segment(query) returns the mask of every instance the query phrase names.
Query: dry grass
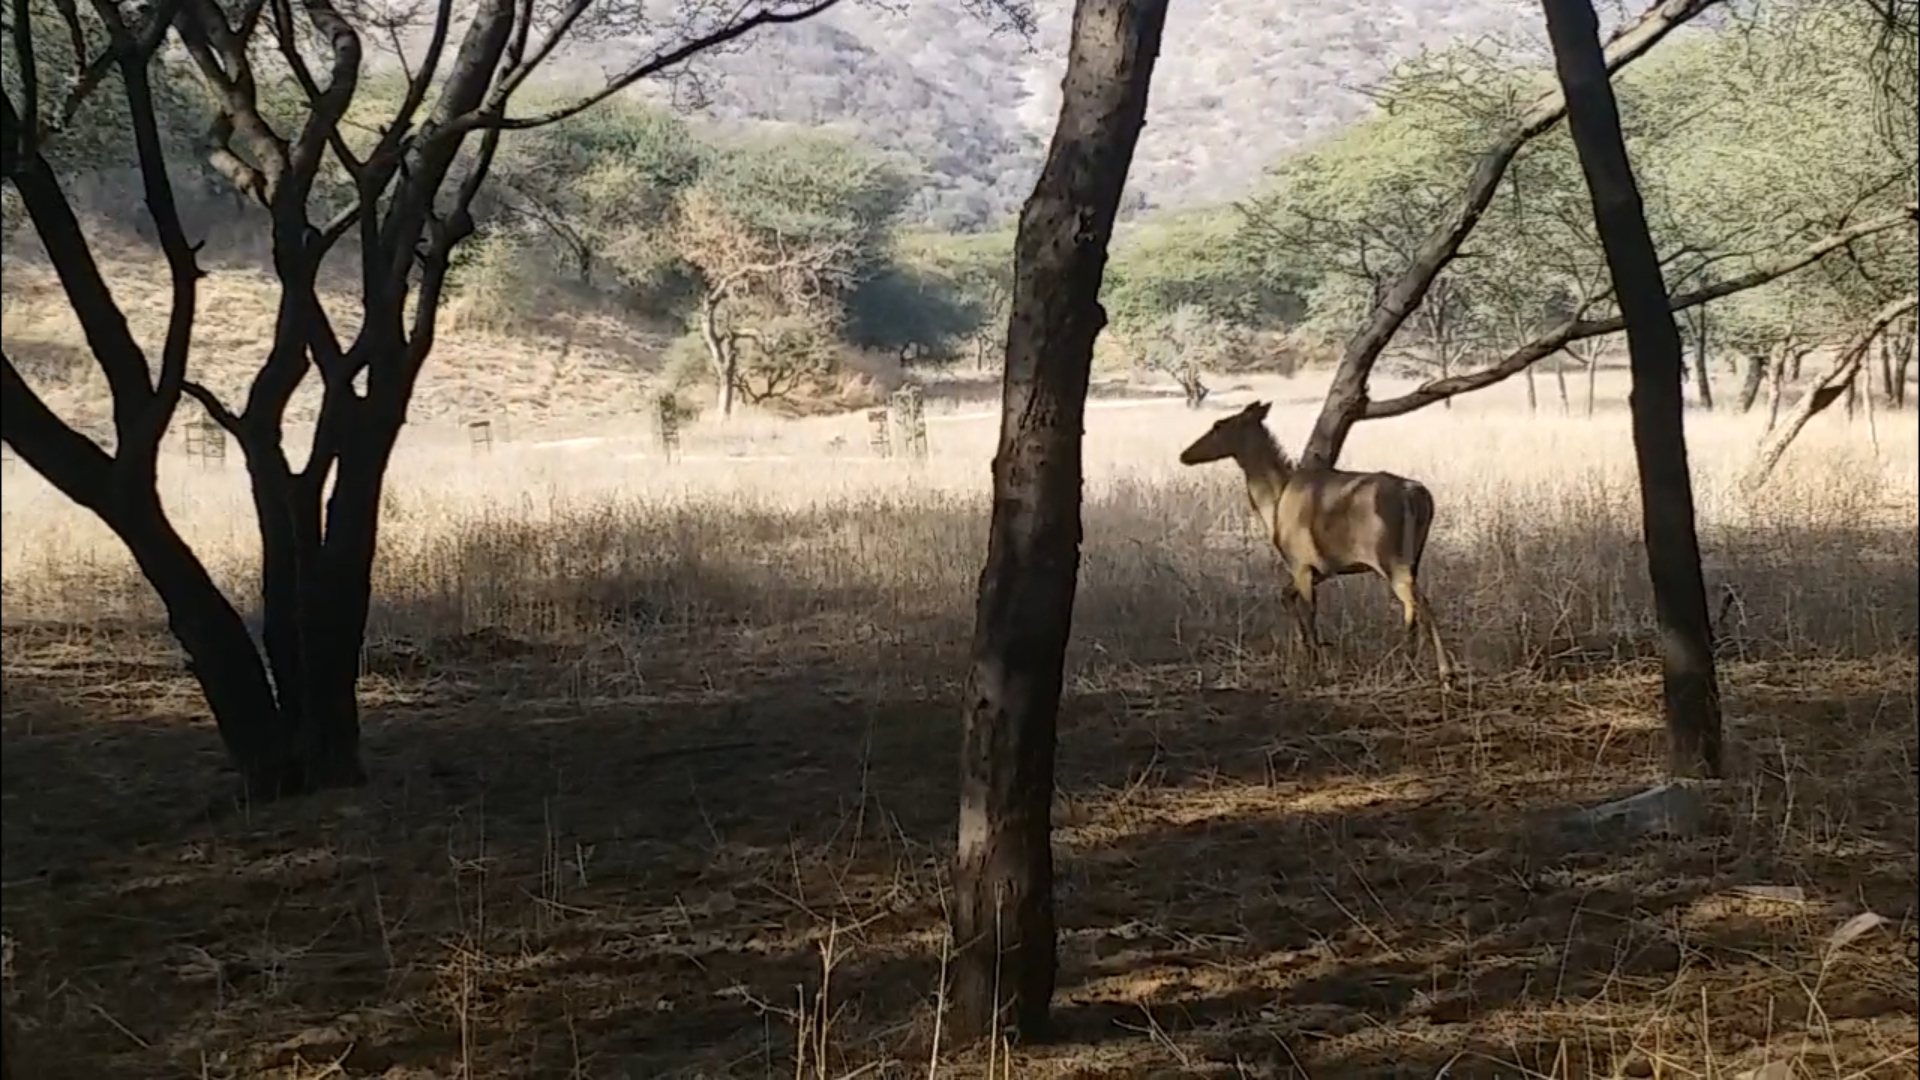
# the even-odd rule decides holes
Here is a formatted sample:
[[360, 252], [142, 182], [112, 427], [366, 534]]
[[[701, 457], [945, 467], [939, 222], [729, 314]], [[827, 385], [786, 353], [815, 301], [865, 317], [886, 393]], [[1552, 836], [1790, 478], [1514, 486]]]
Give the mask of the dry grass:
[[[988, 1054], [934, 1053], [944, 864], [951, 845], [959, 678], [980, 559], [992, 425], [977, 405], [937, 403], [926, 465], [868, 460], [859, 417], [696, 427], [677, 466], [663, 465], [633, 423], [547, 445], [518, 435], [478, 459], [452, 426], [410, 429], [394, 473], [365, 680], [372, 787], [209, 822], [201, 815], [221, 754], [147, 592], [110, 536], [15, 465], [0, 490], [4, 520], [6, 1006], [33, 1077], [903, 1076], [1080, 1076], [1733, 1077], [1773, 1060], [1815, 1077], [1916, 1076], [1916, 489], [1920, 439], [1913, 414], [1879, 417], [1877, 450], [1861, 424], [1821, 417], [1761, 496], [1737, 492], [1758, 419], [1703, 413], [1689, 418], [1711, 585], [1730, 592], [1723, 665], [1735, 776], [1709, 792], [1710, 829], [1697, 839], [1611, 844], [1565, 836], [1546, 823], [1564, 807], [1647, 786], [1663, 757], [1626, 415], [1528, 417], [1517, 386], [1357, 432], [1348, 460], [1427, 479], [1442, 507], [1426, 576], [1469, 683], [1449, 699], [1397, 647], [1396, 609], [1377, 581], [1329, 586], [1321, 620], [1338, 660], [1316, 675], [1292, 652], [1273, 567], [1228, 466], [1182, 471], [1172, 457], [1209, 419], [1163, 402], [1100, 402], [1090, 415], [1087, 539], [1060, 759], [1061, 1041]], [[239, 469], [208, 473], [168, 459], [165, 501], [232, 595], [245, 599], [254, 551]], [[1283, 438], [1305, 432], [1322, 379], [1262, 385]], [[1863, 910], [1892, 922], [1838, 947], [1832, 933]]]

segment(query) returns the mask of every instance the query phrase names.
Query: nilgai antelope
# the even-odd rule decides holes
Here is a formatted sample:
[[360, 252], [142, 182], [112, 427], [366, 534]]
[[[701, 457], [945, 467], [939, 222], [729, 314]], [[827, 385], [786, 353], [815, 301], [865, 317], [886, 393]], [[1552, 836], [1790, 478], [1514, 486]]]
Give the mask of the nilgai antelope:
[[1420, 482], [1386, 472], [1355, 472], [1297, 466], [1264, 425], [1271, 404], [1257, 401], [1219, 421], [1178, 456], [1187, 467], [1232, 457], [1244, 473], [1250, 503], [1288, 568], [1289, 578], [1282, 589], [1281, 604], [1294, 615], [1304, 644], [1317, 659], [1322, 648], [1315, 625], [1315, 586], [1325, 578], [1369, 571], [1382, 575], [1403, 606], [1409, 646], [1418, 652], [1418, 631], [1424, 627], [1435, 651], [1442, 685], [1453, 683], [1453, 667], [1416, 577], [1436, 508], [1431, 492]]

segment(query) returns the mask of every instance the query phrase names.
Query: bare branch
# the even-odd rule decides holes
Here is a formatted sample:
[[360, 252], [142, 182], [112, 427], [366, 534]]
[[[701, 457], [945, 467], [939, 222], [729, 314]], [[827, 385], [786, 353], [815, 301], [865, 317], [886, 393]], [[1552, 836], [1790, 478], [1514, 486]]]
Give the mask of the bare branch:
[[[264, 206], [272, 205], [287, 166], [287, 141], [271, 128], [258, 112], [257, 87], [247, 46], [264, 0], [249, 0], [249, 7], [243, 11], [240, 31], [230, 26], [215, 0], [180, 0], [180, 9], [172, 22], [189, 54], [220, 105], [211, 134], [210, 161], [239, 188]], [[250, 160], [238, 156], [230, 145], [237, 134]]]
[[[5, 148], [9, 158], [27, 156], [36, 152], [40, 137], [40, 89], [32, 31], [32, 17], [25, 5], [16, 6], [16, 16], [11, 27], [22, 100], [21, 107], [25, 120], [15, 136], [22, 141], [17, 146], [9, 142]], [[77, 19], [69, 23], [78, 37]], [[76, 63], [84, 56], [85, 52], [77, 52]]]
[[182, 383], [182, 389], [185, 395], [194, 399], [212, 420], [242, 443], [246, 442], [246, 432], [240, 417], [227, 408], [212, 391], [198, 383], [189, 380]]
[[1813, 416], [1831, 406], [1861, 374], [1867, 354], [1874, 342], [1884, 335], [1892, 324], [1914, 311], [1920, 304], [1920, 297], [1908, 295], [1886, 305], [1841, 353], [1796, 405], [1783, 424], [1769, 432], [1746, 479], [1748, 487], [1756, 487], [1768, 478], [1792, 442]]
[[102, 448], [64, 422], [23, 378], [10, 357], [0, 350], [0, 431], [22, 460], [78, 504], [111, 521], [113, 512], [110, 502], [112, 460]]
[[[328, 88], [322, 91], [299, 49], [290, 0], [273, 0], [275, 36], [291, 73], [307, 99], [310, 111], [308, 129], [312, 128], [316, 118], [331, 117], [323, 136], [350, 177], [358, 182], [363, 166], [347, 145], [339, 129], [339, 122], [351, 100], [358, 72], [360, 44], [356, 32], [326, 4], [308, 6], [323, 9], [320, 14], [310, 15], [316, 27], [326, 38], [334, 57], [334, 65]], [[341, 68], [348, 54], [342, 50], [342, 30], [351, 41], [351, 70], [343, 75]]]
[[171, 304], [158, 381], [137, 430], [121, 430], [115, 463], [132, 469], [151, 470], [156, 459], [159, 445], [175, 411], [185, 376], [197, 303], [198, 282], [203, 275], [197, 265], [194, 247], [186, 238], [166, 164], [150, 77], [150, 56], [139, 51], [139, 43], [122, 21], [112, 0], [93, 0], [96, 11], [108, 28], [113, 50], [119, 58], [119, 68], [133, 133], [145, 199], [169, 269], [172, 291]]
[[[744, 18], [730, 20], [717, 29], [638, 62], [612, 78], [601, 89], [565, 107], [529, 117], [510, 118], [503, 115], [511, 89], [504, 80], [499, 91], [490, 96], [485, 109], [464, 114], [435, 133], [435, 139], [456, 139], [467, 132], [485, 127], [497, 127], [507, 130], [527, 130], [553, 124], [574, 117], [646, 78], [681, 64], [693, 57], [729, 43], [760, 27], [800, 23], [836, 7], [842, 0], [815, 0], [802, 7], [790, 10], [762, 10]], [[522, 81], [551, 50], [554, 39], [552, 35], [535, 54], [536, 59], [514, 74]]]
[[[145, 355], [132, 335], [124, 315], [111, 294], [73, 210], [52, 169], [39, 152], [17, 156], [10, 176], [85, 334], [91, 350], [106, 379], [112, 398], [116, 432], [123, 438], [138, 430], [142, 412], [153, 392]], [[23, 145], [24, 125], [9, 95], [0, 94], [0, 145], [15, 147]]]

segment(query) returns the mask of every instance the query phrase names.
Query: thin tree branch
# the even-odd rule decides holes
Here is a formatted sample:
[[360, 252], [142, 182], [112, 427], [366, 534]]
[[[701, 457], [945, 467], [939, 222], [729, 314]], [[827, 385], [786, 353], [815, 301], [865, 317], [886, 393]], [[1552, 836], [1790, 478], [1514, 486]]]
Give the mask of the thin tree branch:
[[[816, 0], [811, 5], [792, 11], [760, 11], [635, 64], [609, 80], [603, 88], [565, 107], [532, 116], [512, 118], [504, 116], [505, 95], [491, 95], [486, 108], [461, 115], [434, 133], [434, 140], [454, 140], [470, 131], [493, 126], [505, 130], [527, 130], [557, 123], [576, 116], [642, 80], [676, 66], [697, 55], [733, 41], [760, 27], [800, 23], [836, 7], [842, 0]], [[552, 44], [543, 42], [543, 50], [536, 55], [544, 58]], [[531, 74], [532, 66], [527, 65], [526, 73]], [[1686, 0], [1697, 4], [1703, 0]]]
[[112, 459], [100, 446], [62, 420], [23, 378], [10, 357], [0, 350], [0, 428], [5, 440], [27, 464], [75, 502], [106, 519], [114, 512], [110, 503]]
[[[1367, 402], [1361, 419], [1370, 420], [1403, 415], [1447, 399], [1495, 385], [1576, 341], [1622, 332], [1627, 324], [1622, 316], [1599, 320], [1568, 319], [1552, 330], [1517, 349], [1493, 366], [1466, 374], [1430, 381], [1403, 395], [1385, 400]], [[1920, 209], [1911, 203], [1898, 213], [1865, 221], [1735, 277], [1669, 298], [1669, 309], [1676, 313], [1763, 285], [1808, 266], [1866, 236], [1887, 231], [1920, 219]]]
[[[1303, 464], [1330, 466], [1338, 459], [1351, 425], [1369, 414], [1367, 383], [1374, 364], [1411, 313], [1419, 307], [1433, 281], [1445, 270], [1498, 192], [1504, 171], [1525, 145], [1560, 122], [1567, 115], [1565, 92], [1558, 88], [1543, 94], [1514, 127], [1505, 133], [1478, 161], [1455, 208], [1420, 246], [1412, 262], [1380, 300], [1365, 325], [1347, 346], [1303, 455]], [[1603, 52], [1607, 71], [1612, 74], [1639, 58], [1666, 36], [1720, 0], [1662, 0], [1612, 37]]]

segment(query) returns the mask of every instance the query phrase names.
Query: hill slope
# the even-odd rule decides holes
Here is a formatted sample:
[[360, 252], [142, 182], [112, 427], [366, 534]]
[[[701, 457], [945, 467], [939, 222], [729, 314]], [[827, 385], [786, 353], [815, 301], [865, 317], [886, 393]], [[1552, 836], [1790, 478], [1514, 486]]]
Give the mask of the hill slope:
[[[901, 11], [847, 5], [808, 23], [757, 31], [745, 49], [708, 60], [710, 101], [700, 112], [718, 121], [771, 120], [811, 125], [834, 124], [914, 158], [929, 175], [929, 189], [918, 210], [928, 222], [944, 227], [979, 227], [1014, 211], [1029, 189], [1056, 111], [1071, 7], [1067, 0], [1038, 0], [1039, 28], [1031, 47], [1016, 34], [994, 31], [959, 0], [917, 0]], [[1323, 5], [1276, 5], [1260, 0], [1185, 0], [1172, 6], [1147, 125], [1132, 172], [1136, 204], [1173, 207], [1237, 197], [1285, 150], [1340, 127], [1369, 109], [1366, 88], [1424, 49], [1491, 37], [1538, 50], [1541, 31], [1537, 6], [1517, 0], [1386, 0], [1369, 4], [1339, 0]], [[574, 69], [613, 68], [636, 53], [632, 42], [610, 41], [576, 48]]]

